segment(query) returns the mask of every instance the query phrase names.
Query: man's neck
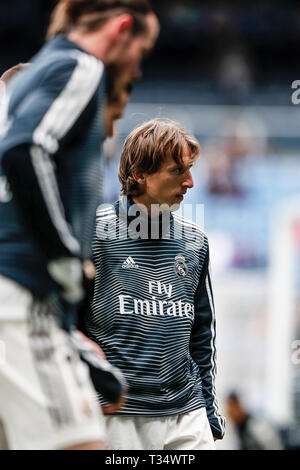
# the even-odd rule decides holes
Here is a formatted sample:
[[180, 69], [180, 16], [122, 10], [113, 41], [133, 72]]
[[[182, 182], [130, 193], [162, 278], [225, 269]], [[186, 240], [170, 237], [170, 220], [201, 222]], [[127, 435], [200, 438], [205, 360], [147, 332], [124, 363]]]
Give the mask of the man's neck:
[[134, 197], [131, 198], [133, 203], [138, 205], [144, 213], [147, 213], [150, 218], [152, 214], [151, 212], [151, 201], [146, 197], [143, 195]]
[[167, 204], [168, 203], [162, 204], [160, 204], [154, 200], [152, 200], [146, 195], [141, 195], [139, 196], [133, 197], [131, 198], [133, 203], [138, 205], [143, 212], [148, 215], [148, 217], [152, 218], [156, 218], [160, 216], [162, 214], [166, 212], [172, 212]]
[[109, 52], [108, 41], [104, 30], [100, 37], [99, 32], [85, 33], [75, 30], [68, 34], [67, 38], [76, 44], [89, 54], [95, 56], [99, 60], [101, 60], [106, 66], [108, 62], [108, 56]]

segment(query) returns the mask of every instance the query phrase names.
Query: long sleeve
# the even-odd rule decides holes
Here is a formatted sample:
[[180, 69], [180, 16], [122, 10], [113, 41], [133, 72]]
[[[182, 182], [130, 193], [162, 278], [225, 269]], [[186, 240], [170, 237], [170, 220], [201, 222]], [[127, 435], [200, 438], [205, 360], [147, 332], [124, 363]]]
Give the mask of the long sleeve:
[[[68, 144], [73, 138], [76, 129], [80, 134], [78, 122], [82, 125], [82, 114], [87, 120], [90, 112], [89, 104], [99, 84], [103, 71], [103, 65], [93, 57], [77, 52], [67, 59], [58, 57], [55, 63], [41, 73], [32, 65], [12, 82], [12, 88], [8, 87], [9, 103], [7, 114], [8, 129], [0, 145], [0, 159], [3, 171], [8, 181], [18, 211], [23, 223], [47, 258], [71, 257], [80, 255], [80, 245], [67, 217], [65, 204], [66, 198], [70, 199], [70, 195], [62, 195], [61, 188], [62, 178], [58, 179], [57, 165], [62, 165], [58, 160], [64, 158], [64, 144]], [[68, 173], [72, 172], [71, 166]]]
[[224, 436], [225, 419], [219, 414], [215, 388], [216, 366], [216, 349], [215, 345], [216, 333], [216, 326], [214, 306], [209, 269], [209, 250], [207, 246], [207, 250], [199, 282], [195, 296], [195, 320], [191, 336], [190, 348], [192, 357], [198, 365], [202, 382], [203, 393], [206, 403], [206, 409], [212, 432], [214, 437], [220, 439]]
[[56, 180], [52, 162], [47, 154], [41, 147], [24, 145], [12, 149], [5, 153], [2, 160], [2, 166], [11, 190], [18, 213], [23, 224], [32, 238], [49, 260], [65, 257], [76, 257], [80, 255], [80, 249], [79, 244], [73, 235], [70, 227], [66, 219], [63, 205], [60, 198], [59, 189]]

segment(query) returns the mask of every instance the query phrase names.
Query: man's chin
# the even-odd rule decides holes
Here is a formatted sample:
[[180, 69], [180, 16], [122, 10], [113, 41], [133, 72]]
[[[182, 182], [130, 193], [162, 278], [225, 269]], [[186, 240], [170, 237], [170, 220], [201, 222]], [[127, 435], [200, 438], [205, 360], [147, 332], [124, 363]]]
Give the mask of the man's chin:
[[180, 202], [178, 202], [174, 203], [170, 208], [171, 213], [172, 212], [177, 211], [180, 207]]
[[168, 207], [169, 212], [173, 212], [177, 211], [180, 207], [181, 200], [180, 202], [177, 200], [170, 205]]
[[172, 203], [171, 209], [170, 209], [172, 212], [178, 210], [184, 198], [184, 196], [180, 194], [178, 195], [176, 195], [173, 200]]

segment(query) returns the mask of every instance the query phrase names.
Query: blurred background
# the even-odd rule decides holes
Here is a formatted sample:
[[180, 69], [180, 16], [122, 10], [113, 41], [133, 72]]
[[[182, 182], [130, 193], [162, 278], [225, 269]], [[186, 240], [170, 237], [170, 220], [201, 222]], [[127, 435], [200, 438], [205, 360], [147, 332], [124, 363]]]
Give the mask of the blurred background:
[[[117, 123], [117, 136], [107, 142], [104, 187], [104, 201], [113, 203], [119, 196], [118, 162], [124, 137], [138, 124], [154, 117], [167, 117], [180, 122], [199, 139], [203, 151], [193, 171], [195, 186], [185, 198], [185, 203], [203, 205], [203, 226], [210, 240], [212, 272], [217, 320], [218, 375], [216, 384], [221, 411], [228, 417], [226, 438], [217, 444], [219, 449], [260, 448], [300, 449], [300, 108], [293, 82], [300, 79], [300, 65], [298, 47], [300, 40], [300, 2], [288, 0], [246, 0], [242, 2], [191, 0], [160, 0], [152, 2], [161, 24], [161, 33], [154, 51], [145, 61], [142, 80], [136, 84], [123, 119]], [[27, 61], [42, 46], [50, 12], [56, 2], [52, 0], [0, 0], [0, 74], [15, 63]]]

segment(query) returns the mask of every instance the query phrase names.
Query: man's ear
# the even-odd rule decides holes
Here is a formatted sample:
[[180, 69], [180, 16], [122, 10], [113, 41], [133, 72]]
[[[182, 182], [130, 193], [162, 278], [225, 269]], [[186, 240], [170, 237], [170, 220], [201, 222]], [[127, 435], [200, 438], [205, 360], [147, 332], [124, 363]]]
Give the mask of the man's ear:
[[125, 13], [111, 19], [114, 21], [114, 30], [116, 38], [117, 38], [122, 34], [130, 30], [133, 24], [133, 19], [132, 15]]
[[133, 170], [132, 172], [132, 176], [137, 183], [143, 185], [145, 182], [145, 178], [144, 173], [142, 173], [137, 170]]
[[133, 24], [133, 19], [132, 15], [128, 14], [122, 14], [120, 17], [120, 31], [125, 31], [131, 29], [131, 28]]

